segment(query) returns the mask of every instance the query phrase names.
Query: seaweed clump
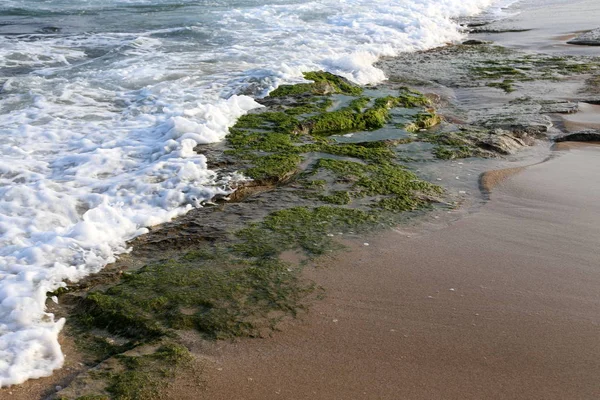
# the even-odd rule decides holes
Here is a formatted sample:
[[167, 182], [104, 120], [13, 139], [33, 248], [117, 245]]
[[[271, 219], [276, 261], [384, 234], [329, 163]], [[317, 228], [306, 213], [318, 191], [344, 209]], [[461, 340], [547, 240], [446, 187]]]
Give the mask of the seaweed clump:
[[307, 94], [314, 95], [343, 94], [357, 96], [362, 94], [363, 90], [360, 86], [355, 85], [342, 77], [323, 71], [312, 71], [303, 73], [305, 79], [314, 82], [310, 83], [301, 83], [293, 85], [281, 85], [269, 94], [270, 97], [281, 97], [303, 95]]
[[[284, 97], [285, 101], [280, 102], [264, 111], [255, 112], [241, 117], [231, 129], [227, 138], [230, 149], [227, 154], [247, 164], [244, 173], [255, 180], [272, 185], [285, 182], [301, 171], [299, 167], [307, 153], [322, 153], [359, 158], [365, 160], [389, 161], [395, 156], [390, 147], [393, 143], [380, 142], [368, 143], [338, 143], [330, 139], [329, 136], [352, 132], [376, 130], [382, 128], [391, 121], [391, 110], [395, 108], [423, 108], [429, 110], [430, 102], [424, 95], [403, 87], [396, 96], [372, 97], [361, 96], [362, 89], [339, 77], [324, 72], [306, 73], [305, 78], [314, 80], [314, 84], [301, 84], [285, 86], [281, 91], [274, 91], [266, 101], [271, 103], [274, 98]], [[414, 123], [427, 128], [440, 122], [439, 118], [433, 111], [423, 114], [419, 113]], [[352, 98], [346, 105], [330, 111], [333, 104], [330, 93], [341, 93]], [[324, 82], [337, 89], [324, 95], [313, 86]], [[298, 97], [299, 92], [305, 95]]]

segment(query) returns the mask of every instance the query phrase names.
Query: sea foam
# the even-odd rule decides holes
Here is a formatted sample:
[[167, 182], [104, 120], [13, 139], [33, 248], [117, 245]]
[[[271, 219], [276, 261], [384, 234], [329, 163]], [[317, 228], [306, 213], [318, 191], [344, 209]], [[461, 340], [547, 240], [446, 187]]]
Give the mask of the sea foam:
[[[64, 34], [0, 36], [0, 70], [5, 73], [0, 94], [0, 274], [0, 386], [19, 384], [31, 378], [48, 376], [65, 362], [57, 339], [65, 321], [46, 311], [47, 293], [98, 271], [128, 250], [127, 241], [147, 231], [147, 227], [169, 221], [217, 195], [230, 194], [233, 183], [244, 178], [239, 175], [224, 176], [208, 168], [206, 157], [193, 151], [196, 146], [223, 140], [235, 119], [259, 105], [249, 95], [262, 96], [283, 82], [301, 82], [302, 71], [325, 69], [365, 85], [385, 79], [383, 73], [372, 65], [381, 57], [438, 46], [464, 37], [453, 17], [475, 14], [494, 3], [490, 0], [328, 0], [257, 5], [252, 0], [230, 7], [199, 8], [196, 2], [184, 1], [181, 11], [167, 10], [171, 22], [145, 29], [134, 21], [151, 22], [145, 17], [131, 19], [132, 32], [122, 31], [106, 14], [104, 30], [81, 22], [76, 2], [44, 1], [47, 17], [52, 24], [52, 8], [66, 7], [60, 21], [75, 21]], [[101, 15], [119, 7], [168, 4], [164, 1], [108, 0], [94, 10], [94, 2], [85, 2], [85, 7]], [[9, 1], [6, 6], [35, 11], [39, 1]], [[84, 24], [90, 31], [77, 29]], [[131, 20], [124, 17], [120, 26]]]

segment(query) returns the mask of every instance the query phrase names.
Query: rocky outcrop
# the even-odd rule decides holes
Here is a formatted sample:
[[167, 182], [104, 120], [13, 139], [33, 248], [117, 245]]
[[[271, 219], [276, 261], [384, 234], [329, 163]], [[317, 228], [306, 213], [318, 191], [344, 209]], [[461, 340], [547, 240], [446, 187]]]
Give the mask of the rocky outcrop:
[[600, 28], [593, 30], [585, 33], [567, 42], [568, 44], [577, 45], [600, 46]]

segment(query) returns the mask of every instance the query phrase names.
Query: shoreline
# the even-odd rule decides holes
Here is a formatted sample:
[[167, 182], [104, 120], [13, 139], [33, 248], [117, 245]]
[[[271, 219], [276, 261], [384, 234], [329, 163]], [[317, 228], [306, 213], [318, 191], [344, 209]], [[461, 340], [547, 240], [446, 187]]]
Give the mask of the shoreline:
[[[117, 278], [118, 280], [118, 270], [119, 272], [121, 267], [117, 264], [116, 269], [110, 269], [109, 267], [109, 270], [105, 271], [108, 276], [111, 276], [111, 274]], [[6, 391], [6, 392], [10, 391], [12, 392], [14, 390], [15, 394], [16, 397], [12, 397], [15, 398], [20, 398], [17, 392], [19, 391], [17, 387], [12, 390], [8, 389], [1, 389], [2, 391]], [[131, 260], [126, 260], [126, 256], [124, 260], [118, 264], [124, 265], [128, 263], [131, 265]], [[138, 260], [137, 263], [139, 265], [144, 263], [144, 259], [142, 256], [142, 261]], [[318, 308], [320, 303], [318, 300], [314, 305], [314, 307]], [[294, 325], [297, 323], [293, 321], [289, 322], [290, 321], [283, 323], [285, 324], [292, 323], [290, 324]], [[360, 243], [357, 244], [358, 248], [359, 247], [364, 245], [360, 239], [359, 240]], [[49, 382], [50, 381], [59, 376], [54, 376], [56, 377], [48, 378]], [[42, 381], [38, 380], [39, 381], [33, 381], [39, 384], [40, 383], [43, 385]], [[369, 246], [369, 250], [376, 247], [377, 246]], [[23, 386], [36, 386], [36, 384], [31, 385], [27, 384]], [[212, 345], [210, 344], [206, 345], [206, 344], [202, 345], [210, 347]], [[209, 381], [211, 380], [210, 375], [209, 375], [207, 379]], [[456, 192], [460, 191], [457, 189], [461, 186], [457, 186]], [[307, 269], [308, 271], [312, 271], [312, 269]], [[21, 397], [24, 398], [32, 398], [30, 397]], [[197, 338], [193, 340], [201, 340]], [[177, 252], [177, 249], [173, 250]], [[179, 397], [175, 397], [173, 398], [177, 398]], [[245, 340], [242, 341], [246, 342]], [[310, 275], [309, 278], [310, 280]], [[331, 397], [334, 398], [336, 397]]]
[[[527, 168], [500, 184], [493, 193], [492, 200], [479, 211], [443, 229], [420, 235], [390, 232], [369, 239], [370, 247], [357, 243], [324, 269], [308, 270], [311, 278], [327, 288], [327, 296], [306, 319], [268, 339], [216, 346], [208, 364], [206, 399], [340, 398], [395, 399], [399, 398], [496, 399], [523, 398], [565, 399], [596, 398], [600, 392], [597, 380], [599, 352], [597, 347], [600, 272], [592, 262], [598, 260], [593, 250], [599, 224], [589, 221], [578, 209], [583, 204], [590, 206], [599, 186], [582, 190], [580, 182], [589, 182], [593, 174], [587, 173], [574, 183], [562, 179], [558, 191], [554, 186], [556, 175], [569, 176], [582, 171], [583, 165], [600, 165], [600, 148], [576, 146], [571, 152]], [[569, 237], [560, 230], [549, 228], [561, 222]]]

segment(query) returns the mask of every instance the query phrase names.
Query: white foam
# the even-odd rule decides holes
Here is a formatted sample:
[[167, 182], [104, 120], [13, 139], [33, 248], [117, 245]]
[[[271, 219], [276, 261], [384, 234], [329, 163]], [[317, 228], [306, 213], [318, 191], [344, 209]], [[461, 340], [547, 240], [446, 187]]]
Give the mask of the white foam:
[[[30, 74], [16, 73], [3, 82], [0, 105], [0, 289], [0, 386], [22, 383], [27, 379], [48, 376], [64, 362], [57, 338], [64, 323], [45, 311], [46, 293], [99, 270], [127, 250], [126, 241], [145, 232], [149, 226], [169, 221], [219, 194], [230, 194], [230, 184], [242, 176], [223, 176], [207, 168], [205, 157], [192, 151], [196, 145], [222, 141], [234, 120], [259, 104], [241, 93], [265, 94], [281, 83], [301, 81], [301, 72], [323, 68], [363, 84], [384, 80], [384, 74], [372, 65], [379, 57], [428, 48], [461, 39], [463, 35], [451, 17], [475, 13], [492, 4], [492, 0], [419, 0], [396, 2], [385, 0], [326, 0], [292, 4], [270, 4], [197, 13], [203, 23], [156, 29], [139, 33], [84, 33], [68, 35], [29, 35], [25, 37], [0, 37], [0, 69], [30, 69]], [[193, 43], [168, 36], [184, 32], [207, 38]], [[149, 5], [150, 0], [126, 2]], [[120, 4], [120, 0], [107, 0], [104, 4]]]

